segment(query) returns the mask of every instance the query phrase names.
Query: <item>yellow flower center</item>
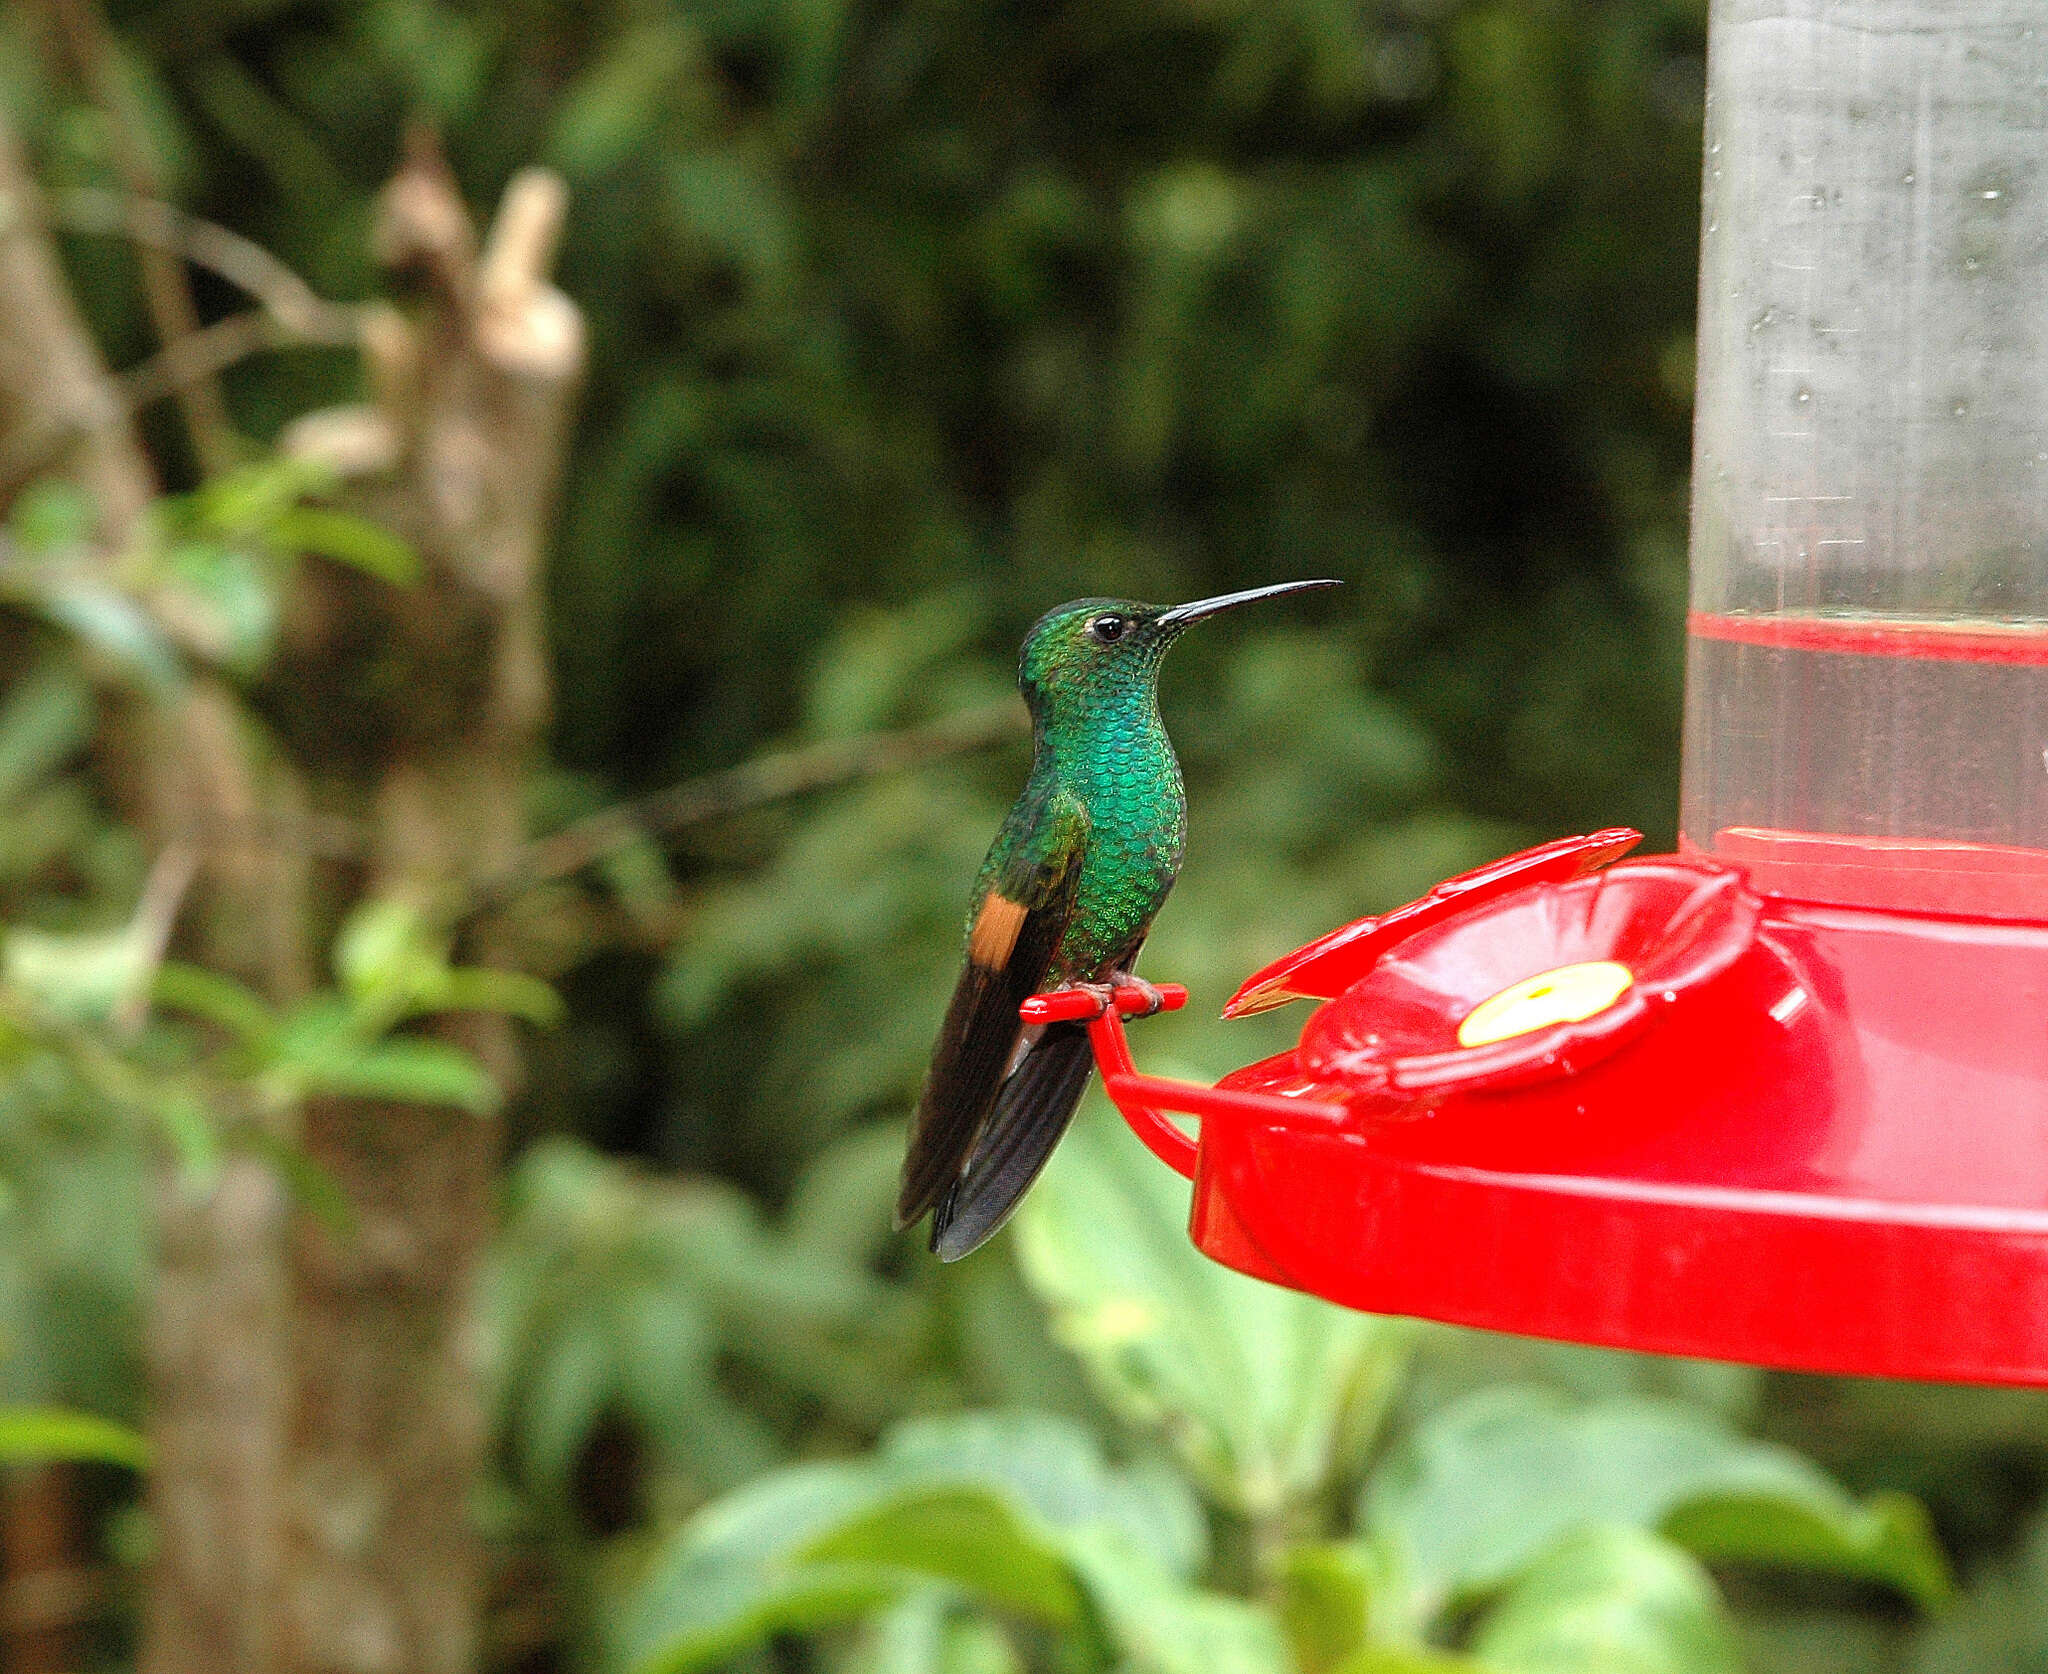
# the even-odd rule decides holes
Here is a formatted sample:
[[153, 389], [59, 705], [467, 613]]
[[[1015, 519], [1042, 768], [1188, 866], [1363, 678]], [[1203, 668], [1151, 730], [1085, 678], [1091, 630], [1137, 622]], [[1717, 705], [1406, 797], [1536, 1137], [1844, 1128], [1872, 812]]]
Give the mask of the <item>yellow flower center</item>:
[[1592, 961], [1554, 968], [1513, 984], [1480, 1003], [1464, 1019], [1456, 1033], [1459, 1045], [1468, 1048], [1491, 1044], [1561, 1023], [1582, 1021], [1611, 1007], [1632, 985], [1635, 977], [1628, 967], [1615, 961]]

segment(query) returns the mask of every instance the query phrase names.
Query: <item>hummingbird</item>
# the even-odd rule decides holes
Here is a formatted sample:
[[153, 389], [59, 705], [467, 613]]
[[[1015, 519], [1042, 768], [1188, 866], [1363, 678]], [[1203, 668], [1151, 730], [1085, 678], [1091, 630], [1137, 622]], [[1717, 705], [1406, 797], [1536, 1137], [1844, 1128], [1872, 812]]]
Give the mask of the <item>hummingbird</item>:
[[1134, 976], [1136, 958], [1181, 866], [1187, 825], [1182, 772], [1157, 708], [1157, 676], [1164, 653], [1193, 623], [1248, 603], [1339, 583], [1313, 579], [1250, 589], [1167, 608], [1108, 598], [1084, 598], [1049, 610], [1028, 632], [1020, 657], [1019, 686], [1033, 721], [1033, 767], [977, 875], [967, 914], [964, 967], [941, 1026], [904, 1159], [895, 1222], [900, 1230], [931, 1212], [930, 1248], [944, 1261], [975, 1250], [1004, 1224], [1064, 1134], [1094, 1065], [1084, 1022], [1024, 1025], [1018, 1007], [1034, 993], [1065, 987], [1087, 988], [1105, 1005], [1116, 985], [1136, 984], [1159, 1006], [1158, 992]]

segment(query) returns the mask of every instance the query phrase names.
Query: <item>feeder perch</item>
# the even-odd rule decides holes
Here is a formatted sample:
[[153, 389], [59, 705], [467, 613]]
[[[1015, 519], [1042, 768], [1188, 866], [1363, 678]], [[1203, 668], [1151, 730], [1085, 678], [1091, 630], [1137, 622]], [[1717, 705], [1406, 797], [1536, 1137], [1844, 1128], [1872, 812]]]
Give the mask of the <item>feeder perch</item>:
[[[1619, 1347], [1897, 1377], [2048, 1384], [2048, 259], [2048, 36], [2032, 0], [1714, 0], [1710, 39], [1681, 852], [1627, 859], [1637, 834], [1619, 829], [1552, 843], [1449, 880], [1412, 904], [1344, 927], [1258, 971], [1229, 1003], [1228, 1016], [1317, 1000], [1294, 1049], [1201, 1088], [1136, 1073], [1122, 1022], [1145, 998], [1121, 991], [1088, 1024], [1111, 1098], [1155, 1155], [1194, 1181], [1191, 1237], [1220, 1263], [1359, 1308]], [[1071, 993], [1029, 1001], [1027, 1016], [1089, 1015], [1096, 1003]], [[1197, 1140], [1168, 1113], [1200, 1116]]]

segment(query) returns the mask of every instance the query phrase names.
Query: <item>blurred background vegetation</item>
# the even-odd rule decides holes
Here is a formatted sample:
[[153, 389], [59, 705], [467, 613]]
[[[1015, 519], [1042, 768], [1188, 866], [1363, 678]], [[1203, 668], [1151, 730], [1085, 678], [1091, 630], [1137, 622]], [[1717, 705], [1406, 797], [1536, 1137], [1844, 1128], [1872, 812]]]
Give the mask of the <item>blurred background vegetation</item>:
[[[1352, 1316], [1209, 1269], [1185, 1245], [1179, 1189], [1093, 1108], [1009, 1236], [944, 1271], [886, 1226], [902, 1125], [953, 972], [963, 891], [1026, 763], [1003, 703], [1020, 633], [1047, 605], [1087, 592], [1167, 601], [1313, 574], [1347, 588], [1195, 636], [1167, 670], [1165, 708], [1191, 780], [1192, 858], [1147, 956], [1198, 1003], [1142, 1031], [1147, 1067], [1210, 1078], [1289, 1043], [1300, 1016], [1207, 1022], [1246, 971], [1311, 935], [1524, 843], [1616, 823], [1673, 839], [1705, 6], [1694, 0], [511, 0], [51, 0], [0, 11], [0, 105], [31, 158], [71, 290], [130, 396], [162, 496], [127, 536], [46, 447], [0, 449], [0, 1198], [0, 1451], [23, 1460], [7, 1481], [0, 1621], [13, 1667], [690, 1670], [783, 1674], [1983, 1672], [2048, 1668], [2048, 1407], [2031, 1395], [1858, 1384], [1596, 1354]], [[461, 313], [389, 249], [385, 188], [431, 136], [479, 216], [532, 164], [568, 183], [556, 282], [582, 313], [588, 360], [543, 578], [552, 717], [523, 777], [526, 830], [570, 843], [462, 909], [331, 868], [301, 910], [316, 971], [295, 993], [179, 929], [179, 850], [152, 825], [128, 714], [200, 678], [314, 792], [264, 843], [318, 854], [324, 819], [364, 819], [370, 762], [430, 685], [370, 629], [324, 661], [303, 656], [305, 619], [369, 621], [445, 561], [418, 516], [286, 446], [295, 420], [387, 395], [348, 315], [303, 313], [220, 368], [225, 431], [169, 401], [141, 237], [120, 206], [141, 187], [268, 250], [329, 307], [391, 296], [430, 321]], [[363, 1182], [321, 1158], [320, 1100], [397, 1102], [484, 1134], [497, 1162], [461, 1356], [491, 1403], [487, 1457], [443, 1470], [485, 1538], [447, 1634], [304, 1628], [181, 1662], [155, 1613], [189, 1450], [164, 1438], [162, 1206], [219, 1197], [231, 1155], [283, 1178], [304, 1239], [362, 1240]], [[517, 1076], [499, 1040], [418, 1025], [456, 1009], [524, 1018]], [[231, 319], [240, 289], [187, 247], [198, 321]], [[285, 1470], [278, 1530], [346, 1504]], [[618, 827], [577, 822], [680, 783], [696, 789]], [[445, 1191], [408, 1212], [462, 1230], [465, 1201]], [[372, 1546], [409, 1511], [364, 1512]]]

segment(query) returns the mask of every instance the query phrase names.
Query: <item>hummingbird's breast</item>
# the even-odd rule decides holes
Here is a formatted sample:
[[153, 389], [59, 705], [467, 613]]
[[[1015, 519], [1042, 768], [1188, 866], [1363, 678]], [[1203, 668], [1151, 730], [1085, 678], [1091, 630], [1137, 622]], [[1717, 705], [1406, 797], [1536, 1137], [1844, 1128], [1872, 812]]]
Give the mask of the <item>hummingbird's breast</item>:
[[1103, 975], [1142, 938], [1177, 877], [1186, 841], [1186, 805], [1181, 769], [1157, 712], [1148, 705], [1146, 713], [1106, 718], [1089, 739], [1067, 751], [1061, 772], [1089, 812], [1089, 832], [1073, 916], [1054, 956], [1054, 976], [1061, 981], [1092, 980]]

